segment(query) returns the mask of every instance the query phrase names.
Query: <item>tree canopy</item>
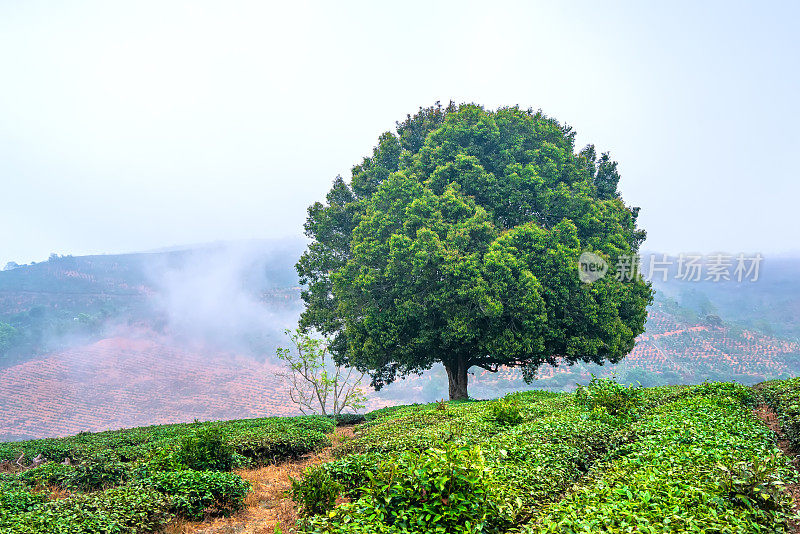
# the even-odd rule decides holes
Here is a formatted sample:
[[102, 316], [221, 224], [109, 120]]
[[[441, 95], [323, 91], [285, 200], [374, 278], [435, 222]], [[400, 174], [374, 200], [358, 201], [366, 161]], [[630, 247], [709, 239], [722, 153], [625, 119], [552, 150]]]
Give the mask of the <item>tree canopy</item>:
[[[306, 308], [300, 319], [302, 328], [313, 328], [333, 338], [331, 349], [338, 361], [369, 372], [377, 389], [399, 377], [426, 370], [440, 361], [448, 372], [451, 399], [467, 398], [468, 368], [475, 366], [495, 372], [501, 366], [521, 367], [529, 380], [542, 363], [617, 362], [632, 349], [635, 337], [642, 332], [652, 294], [649, 284], [637, 277], [616, 276], [615, 259], [635, 255], [646, 234], [635, 225], [639, 209], [627, 207], [619, 196], [617, 164], [605, 153], [598, 156], [593, 145], [576, 152], [572, 129], [541, 113], [512, 107], [491, 111], [474, 104], [429, 107], [397, 124], [396, 132], [382, 133], [372, 155], [353, 167], [350, 183], [337, 176], [325, 202], [310, 206], [305, 231], [312, 241], [297, 265]], [[592, 283], [580, 282], [577, 258], [587, 250], [610, 262], [609, 274]]]

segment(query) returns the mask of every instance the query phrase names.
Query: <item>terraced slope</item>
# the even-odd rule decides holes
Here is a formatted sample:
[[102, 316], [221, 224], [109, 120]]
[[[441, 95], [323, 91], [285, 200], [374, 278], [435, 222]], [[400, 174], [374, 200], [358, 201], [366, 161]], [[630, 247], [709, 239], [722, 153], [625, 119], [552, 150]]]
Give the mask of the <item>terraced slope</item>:
[[234, 355], [211, 355], [179, 349], [152, 339], [111, 338], [80, 349], [75, 349], [0, 371], [0, 407], [4, 416], [0, 419], [0, 436], [20, 438], [69, 435], [80, 432], [199, 420], [213, 420], [295, 414], [296, 410], [275, 372], [274, 366]]

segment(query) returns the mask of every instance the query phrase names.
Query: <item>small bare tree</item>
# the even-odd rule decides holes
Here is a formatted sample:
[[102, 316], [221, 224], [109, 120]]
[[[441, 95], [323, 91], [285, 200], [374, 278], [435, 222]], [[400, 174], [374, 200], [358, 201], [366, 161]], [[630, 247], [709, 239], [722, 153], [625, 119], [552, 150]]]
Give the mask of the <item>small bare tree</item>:
[[278, 374], [287, 382], [291, 400], [298, 405], [303, 414], [320, 414], [326, 416], [331, 415], [336, 423], [341, 412], [348, 408], [355, 410], [364, 408], [365, 395], [359, 387], [365, 373], [359, 372], [352, 368], [337, 365], [329, 353], [329, 345], [327, 340], [314, 338], [301, 332], [285, 330], [293, 346], [291, 349], [277, 348], [277, 357], [286, 364], [286, 370]]

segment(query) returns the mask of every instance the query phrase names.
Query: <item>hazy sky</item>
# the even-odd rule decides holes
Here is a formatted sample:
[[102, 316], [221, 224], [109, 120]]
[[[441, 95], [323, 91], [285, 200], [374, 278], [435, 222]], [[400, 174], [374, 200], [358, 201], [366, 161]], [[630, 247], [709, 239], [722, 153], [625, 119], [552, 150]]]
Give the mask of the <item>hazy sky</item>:
[[301, 234], [307, 204], [323, 198], [332, 180], [370, 152], [379, 135], [408, 113], [437, 100], [538, 108], [577, 129], [579, 145], [591, 142], [620, 162], [624, 200], [642, 208], [640, 221], [650, 234], [645, 248], [671, 252], [798, 252], [800, 48], [796, 25], [800, 15], [797, 3], [671, 2], [645, 7], [640, 3], [558, 2], [541, 3], [323, 2], [318, 3], [160, 2], [1, 2], [0, 13], [0, 264], [45, 259], [50, 252], [78, 254], [143, 250], [179, 244]]

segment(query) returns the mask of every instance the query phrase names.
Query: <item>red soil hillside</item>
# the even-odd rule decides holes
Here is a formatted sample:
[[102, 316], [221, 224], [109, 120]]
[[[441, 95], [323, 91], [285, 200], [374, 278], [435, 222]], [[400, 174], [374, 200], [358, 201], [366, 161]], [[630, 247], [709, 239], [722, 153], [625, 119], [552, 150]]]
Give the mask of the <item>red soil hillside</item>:
[[173, 348], [163, 340], [116, 337], [0, 370], [0, 437], [62, 436], [83, 431], [92, 431], [186, 421], [248, 418], [275, 415], [294, 415], [296, 411], [272, 365], [233, 355], [209, 355]]
[[[685, 323], [668, 313], [654, 307], [649, 313], [645, 334], [640, 335], [634, 350], [617, 365], [583, 365], [551, 367], [544, 366], [537, 370], [537, 380], [528, 387], [568, 388], [591, 379], [592, 374], [599, 376], [615, 376], [620, 379], [632, 378], [634, 382], [643, 379], [642, 374], [667, 377], [666, 383], [698, 383], [704, 380], [735, 380], [745, 383], [756, 383], [769, 378], [800, 375], [800, 344], [750, 331], [733, 328]], [[524, 387], [519, 369], [501, 369], [497, 374], [481, 370], [475, 372], [474, 384], [486, 391], [492, 388], [504, 388], [506, 384], [516, 387]], [[639, 374], [630, 375], [633, 370]]]
[[[145, 330], [136, 335], [109, 338], [87, 346], [45, 356], [0, 370], [0, 438], [43, 437], [161, 423], [296, 414], [273, 364], [263, 364], [242, 356], [176, 348], [176, 344]], [[795, 343], [743, 330], [684, 323], [669, 314], [653, 308], [650, 313], [645, 334], [641, 335], [633, 352], [615, 366], [542, 367], [534, 384], [523, 384], [520, 371], [504, 369], [495, 374], [476, 370], [469, 390], [477, 397], [494, 397], [509, 389], [539, 387], [562, 389], [588, 381], [591, 372], [605, 377], [613, 373], [624, 380], [632, 370], [666, 376], [671, 384], [732, 379], [754, 383], [770, 377], [800, 374], [800, 346]], [[385, 391], [380, 398], [371, 394], [368, 409], [388, 404], [431, 401], [430, 386], [436, 399], [447, 393], [442, 375], [428, 374], [395, 386], [395, 396]]]

